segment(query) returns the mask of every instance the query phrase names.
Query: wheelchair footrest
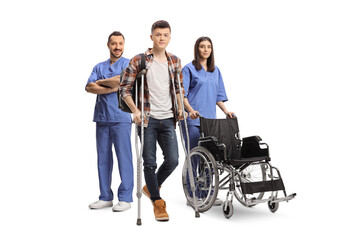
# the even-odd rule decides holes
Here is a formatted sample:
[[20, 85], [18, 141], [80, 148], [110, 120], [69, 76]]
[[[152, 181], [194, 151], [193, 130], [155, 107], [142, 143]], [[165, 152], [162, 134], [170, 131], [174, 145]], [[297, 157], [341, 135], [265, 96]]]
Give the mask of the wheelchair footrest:
[[245, 194], [251, 194], [261, 192], [276, 191], [285, 189], [282, 179], [281, 178], [279, 179], [267, 181], [253, 182], [245, 183], [241, 183], [242, 192]]
[[271, 201], [272, 202], [277, 202], [288, 201], [294, 198], [295, 198], [296, 194], [297, 193], [293, 193], [287, 196], [282, 198], [278, 198]]

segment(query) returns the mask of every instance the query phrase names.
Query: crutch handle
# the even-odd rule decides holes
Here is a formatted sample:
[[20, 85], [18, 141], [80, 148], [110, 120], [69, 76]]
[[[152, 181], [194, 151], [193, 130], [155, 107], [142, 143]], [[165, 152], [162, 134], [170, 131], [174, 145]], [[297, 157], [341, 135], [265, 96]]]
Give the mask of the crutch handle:
[[140, 77], [146, 74], [146, 69], [144, 69], [138, 73], [137, 76], [138, 77]]

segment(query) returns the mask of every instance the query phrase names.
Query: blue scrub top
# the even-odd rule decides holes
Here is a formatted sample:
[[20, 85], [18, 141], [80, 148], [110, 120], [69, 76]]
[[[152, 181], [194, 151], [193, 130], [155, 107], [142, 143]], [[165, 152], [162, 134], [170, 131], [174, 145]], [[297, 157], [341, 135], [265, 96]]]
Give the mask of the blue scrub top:
[[[121, 111], [118, 107], [118, 103], [117, 92], [107, 94], [98, 94], [97, 96], [93, 120], [95, 122], [122, 122], [131, 123], [131, 114]], [[94, 67], [92, 72], [88, 80], [87, 84], [94, 82], [100, 79], [106, 79], [118, 75], [120, 75], [121, 71], [127, 67], [130, 60], [122, 57], [111, 65], [110, 60], [105, 61], [98, 64]]]
[[[198, 111], [202, 117], [216, 119], [216, 103], [220, 101], [226, 102], [228, 100], [227, 97], [222, 77], [219, 68], [215, 66], [215, 70], [212, 72], [205, 71], [205, 69], [197, 70], [193, 64], [189, 63], [182, 69], [183, 77], [183, 84], [185, 92], [185, 97], [187, 97], [189, 103], [194, 110]], [[187, 117], [187, 124], [190, 125], [200, 126], [199, 118], [194, 120]]]

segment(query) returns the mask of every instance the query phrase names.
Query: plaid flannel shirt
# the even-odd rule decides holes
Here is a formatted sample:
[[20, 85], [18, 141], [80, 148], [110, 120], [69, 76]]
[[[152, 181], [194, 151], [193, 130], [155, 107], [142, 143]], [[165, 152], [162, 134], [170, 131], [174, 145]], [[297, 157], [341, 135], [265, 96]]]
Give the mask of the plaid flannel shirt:
[[[141, 56], [137, 55], [131, 59], [128, 66], [125, 71], [120, 86], [120, 92], [123, 99], [128, 96], [132, 96], [131, 90], [134, 86], [137, 74], [140, 72]], [[176, 96], [174, 96], [173, 89], [172, 78], [174, 81], [176, 94], [180, 94], [176, 72], [177, 68], [181, 70], [181, 62], [179, 58], [171, 53], [165, 52], [167, 58], [170, 77], [170, 87], [169, 91], [171, 92], [172, 100], [172, 108], [174, 115], [174, 125], [176, 125], [177, 116], [176, 118], [177, 110], [175, 107]], [[150, 115], [150, 108], [151, 108], [149, 100], [149, 90], [145, 76], [144, 87], [144, 106], [145, 118], [144, 125], [146, 128]], [[145, 57], [146, 63], [145, 65], [146, 71], [150, 68], [154, 60], [154, 56], [150, 47], [145, 53]], [[141, 111], [141, 100], [142, 98], [140, 89], [139, 88], [138, 99], [138, 107]], [[186, 93], [185, 92], [183, 86], [183, 76], [180, 70], [180, 82], [182, 90], [182, 94]]]

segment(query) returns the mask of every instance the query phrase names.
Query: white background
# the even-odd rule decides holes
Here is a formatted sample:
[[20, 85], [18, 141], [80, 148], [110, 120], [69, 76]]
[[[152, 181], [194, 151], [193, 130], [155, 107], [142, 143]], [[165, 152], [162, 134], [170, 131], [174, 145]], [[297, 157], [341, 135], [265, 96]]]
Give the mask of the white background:
[[[329, 238], [358, 239], [357, 220], [359, 213], [358, 173], [359, 169], [359, 96], [358, 89], [360, 57], [360, 7], [357, 1], [306, 0], [300, 1], [159, 1], [66, 1], [20, 1], [3, 1], [0, 5], [1, 110], [0, 139], [1, 239], [114, 239], [136, 237], [151, 239], [180, 237], [185, 238], [246, 238], [303, 239], [307, 237], [325, 239]], [[152, 206], [147, 199], [142, 198], [142, 227], [136, 226], [136, 194], [130, 211], [114, 214], [110, 208], [96, 211], [89, 210], [87, 206], [99, 196], [96, 163], [95, 125], [92, 121], [95, 96], [85, 92], [84, 88], [93, 66], [109, 57], [106, 45], [108, 35], [115, 30], [121, 31], [126, 37], [125, 57], [129, 58], [153, 45], [149, 36], [152, 23], [161, 19], [168, 20], [172, 28], [172, 38], [167, 50], [181, 57], [183, 66], [192, 60], [194, 43], [199, 36], [209, 36], [213, 40], [216, 62], [222, 73], [229, 100], [226, 104], [229, 110], [235, 111], [238, 117], [242, 136], [259, 135], [269, 144], [273, 163], [282, 173], [288, 193], [295, 192], [299, 195], [289, 203], [281, 203], [276, 214], [270, 213], [265, 203], [248, 210], [235, 201], [235, 212], [230, 221], [223, 216], [221, 208], [215, 206], [196, 220], [193, 210], [186, 206], [181, 181], [181, 172], [184, 155], [180, 146], [180, 165], [163, 186], [161, 194], [167, 202], [170, 221], [164, 224], [154, 221]], [[113, 191], [116, 192], [119, 180], [116, 164], [113, 175]], [[225, 192], [220, 192], [220, 197], [224, 199]]]

